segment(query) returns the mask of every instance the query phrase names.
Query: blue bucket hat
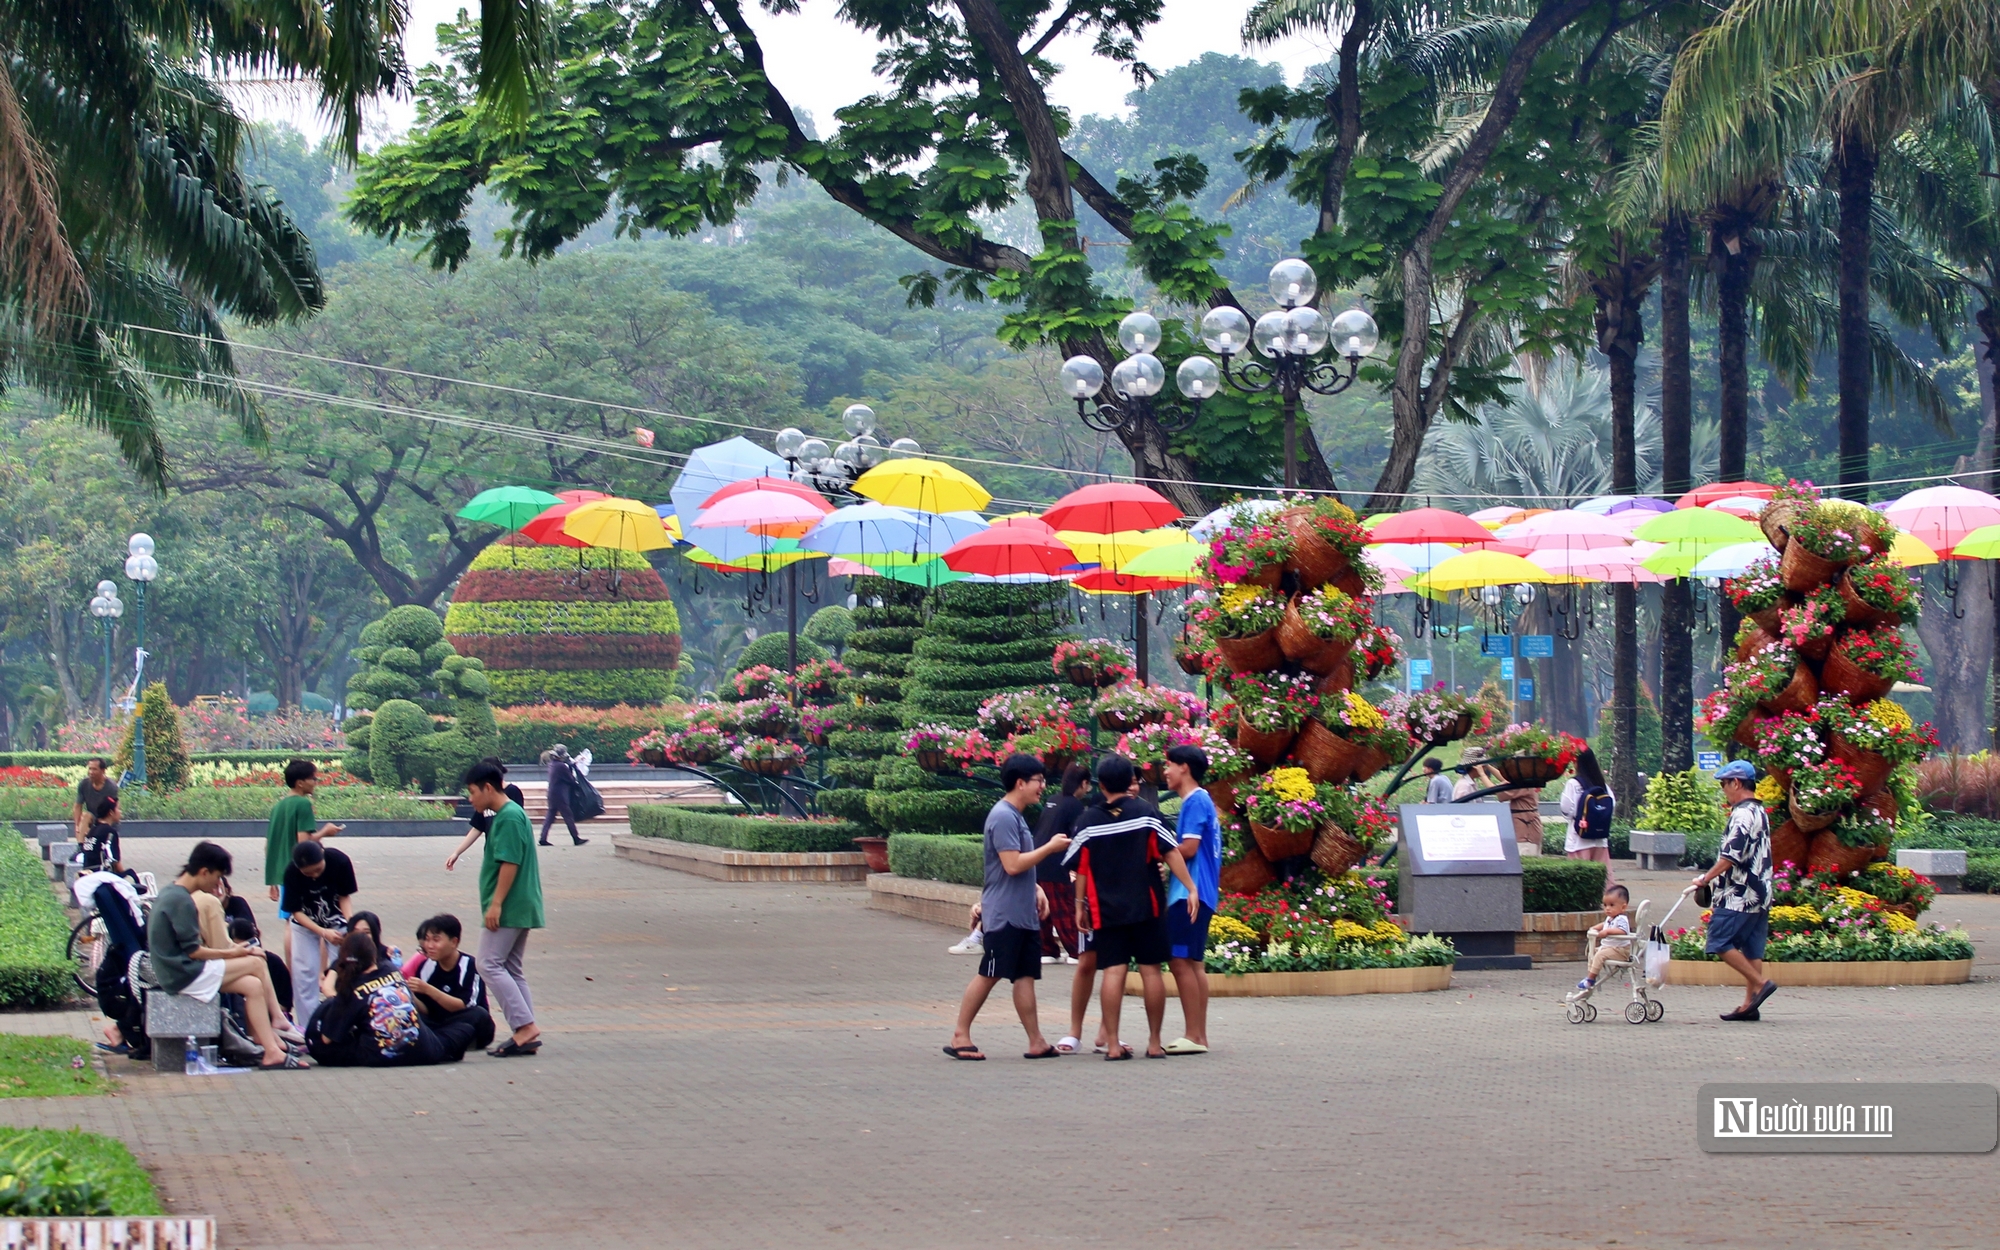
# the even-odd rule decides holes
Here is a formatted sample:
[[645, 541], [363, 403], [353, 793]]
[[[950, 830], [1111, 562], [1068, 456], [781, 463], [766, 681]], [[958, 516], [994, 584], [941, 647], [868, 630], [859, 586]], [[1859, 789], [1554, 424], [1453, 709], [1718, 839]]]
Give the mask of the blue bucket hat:
[[1750, 762], [1738, 759], [1727, 763], [1715, 773], [1717, 782], [1725, 780], [1737, 780], [1749, 785], [1754, 785], [1757, 780], [1756, 770]]

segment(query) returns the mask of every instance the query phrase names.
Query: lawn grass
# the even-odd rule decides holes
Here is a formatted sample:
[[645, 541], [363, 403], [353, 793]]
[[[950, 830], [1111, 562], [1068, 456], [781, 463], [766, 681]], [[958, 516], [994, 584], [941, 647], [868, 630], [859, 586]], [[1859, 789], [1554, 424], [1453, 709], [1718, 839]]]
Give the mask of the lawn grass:
[[0, 1129], [0, 1170], [12, 1170], [14, 1164], [50, 1151], [68, 1160], [71, 1180], [87, 1180], [106, 1195], [111, 1210], [120, 1216], [155, 1216], [164, 1214], [150, 1175], [136, 1160], [124, 1144], [111, 1137], [75, 1130], [39, 1129]]
[[31, 1036], [0, 1033], [0, 1097], [42, 1097], [107, 1093], [114, 1085], [92, 1064], [92, 1043], [69, 1036]]

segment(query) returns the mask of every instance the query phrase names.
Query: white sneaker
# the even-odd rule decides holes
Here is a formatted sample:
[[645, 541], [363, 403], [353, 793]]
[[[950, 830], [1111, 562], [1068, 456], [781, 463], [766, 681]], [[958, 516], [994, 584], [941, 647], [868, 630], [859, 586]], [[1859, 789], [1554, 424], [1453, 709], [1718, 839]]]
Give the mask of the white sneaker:
[[1046, 955], [1041, 957], [1041, 963], [1045, 965], [1053, 964], [1057, 962], [1057, 957], [1047, 956]]
[[981, 936], [977, 931], [969, 934], [958, 943], [948, 948], [949, 953], [965, 955], [983, 955], [983, 942]]
[[1061, 958], [1061, 962], [1066, 965], [1074, 965], [1079, 962], [1076, 958], [1068, 954], [1064, 954]]

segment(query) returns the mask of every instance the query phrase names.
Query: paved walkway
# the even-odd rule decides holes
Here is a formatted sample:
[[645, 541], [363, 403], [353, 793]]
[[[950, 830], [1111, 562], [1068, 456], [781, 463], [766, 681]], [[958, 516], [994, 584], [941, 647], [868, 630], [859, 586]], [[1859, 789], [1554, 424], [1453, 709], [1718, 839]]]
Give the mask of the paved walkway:
[[[724, 884], [613, 859], [606, 835], [544, 852], [552, 922], [527, 959], [549, 1044], [538, 1058], [400, 1071], [337, 1070], [192, 1079], [113, 1062], [123, 1091], [98, 1099], [0, 1100], [0, 1122], [80, 1126], [122, 1136], [156, 1172], [173, 1210], [217, 1215], [225, 1247], [418, 1246], [764, 1247], [1151, 1246], [1776, 1246], [1989, 1246], [2000, 1211], [1992, 1156], [1712, 1157], [1694, 1148], [1694, 1087], [1717, 1078], [1995, 1081], [2000, 987], [1987, 977], [1958, 988], [1782, 991], [1758, 1028], [1718, 1024], [1732, 991], [1669, 987], [1664, 1024], [1568, 1026], [1555, 1003], [1577, 966], [1459, 976], [1452, 991], [1429, 995], [1217, 1002], [1212, 1056], [1106, 1067], [1090, 1057], [1026, 1064], [1018, 1028], [997, 997], [977, 1034], [994, 1060], [954, 1065], [938, 1054], [971, 961], [946, 954], [947, 930], [866, 910], [859, 887]], [[443, 873], [444, 840], [380, 840], [353, 846], [362, 894], [406, 946], [417, 921], [439, 908], [474, 916], [473, 872]], [[2000, 899], [1948, 899], [1936, 914], [1992, 935]], [[0, 1019], [0, 1030], [83, 1027], [75, 1013]], [[169, 843], [133, 843], [141, 868], [171, 870]], [[1044, 1006], [1066, 1002], [1067, 975], [1045, 981]], [[257, 847], [231, 846], [252, 879]]]

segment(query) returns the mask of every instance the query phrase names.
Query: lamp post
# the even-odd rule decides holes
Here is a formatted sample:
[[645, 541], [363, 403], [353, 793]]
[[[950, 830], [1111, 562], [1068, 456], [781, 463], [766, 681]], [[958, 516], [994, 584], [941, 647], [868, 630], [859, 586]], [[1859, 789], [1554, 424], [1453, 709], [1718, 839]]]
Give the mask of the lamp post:
[[123, 615], [124, 604], [118, 597], [116, 583], [106, 578], [98, 583], [95, 596], [89, 602], [89, 610], [97, 620], [103, 646], [103, 718], [108, 723], [110, 719], [110, 708], [112, 677], [111, 646], [112, 622]]
[[125, 563], [125, 575], [135, 583], [136, 622], [134, 708], [133, 783], [142, 789], [146, 781], [143, 720], [136, 701], [142, 694], [143, 667], [145, 658], [144, 607], [146, 586], [158, 577], [159, 567], [154, 557], [155, 542], [148, 534], [134, 533], [128, 540], [128, 557]]
[[1090, 428], [1107, 434], [1150, 416], [1169, 434], [1189, 427], [1198, 413], [1200, 402], [1220, 390], [1221, 374], [1214, 362], [1199, 356], [1187, 358], [1176, 371], [1175, 386], [1191, 403], [1187, 408], [1158, 399], [1165, 387], [1165, 367], [1153, 353], [1163, 340], [1159, 321], [1146, 311], [1129, 313], [1118, 326], [1119, 342], [1129, 355], [1113, 367], [1109, 385], [1116, 399], [1104, 400], [1105, 374], [1098, 360], [1085, 354], [1072, 357], [1061, 366], [1059, 376], [1064, 393], [1076, 401], [1080, 419]]

